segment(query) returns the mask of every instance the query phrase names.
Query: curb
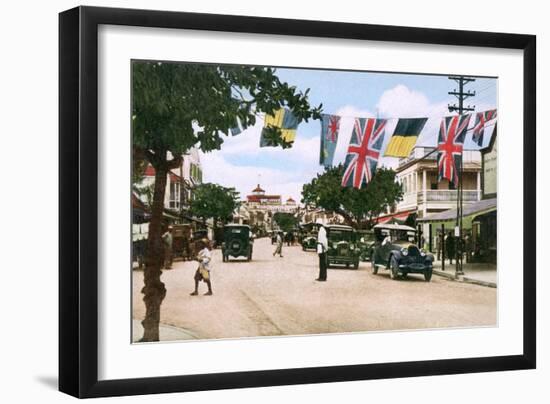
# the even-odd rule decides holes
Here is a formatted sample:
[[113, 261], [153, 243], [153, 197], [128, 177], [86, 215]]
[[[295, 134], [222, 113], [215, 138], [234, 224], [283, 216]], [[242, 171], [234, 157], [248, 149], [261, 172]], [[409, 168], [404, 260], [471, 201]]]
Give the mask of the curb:
[[460, 282], [478, 285], [481, 286], [493, 288], [497, 288], [497, 284], [495, 282], [485, 281], [480, 280], [467, 277], [463, 276], [456, 277], [453, 273], [432, 269], [433, 274], [443, 277], [450, 280]]

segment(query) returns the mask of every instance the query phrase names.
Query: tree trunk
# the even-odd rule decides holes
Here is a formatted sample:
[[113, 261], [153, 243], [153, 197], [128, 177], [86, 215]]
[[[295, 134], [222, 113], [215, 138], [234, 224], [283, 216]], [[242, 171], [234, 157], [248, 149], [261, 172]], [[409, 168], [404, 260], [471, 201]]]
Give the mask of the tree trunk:
[[165, 164], [159, 164], [155, 169], [155, 179], [153, 200], [147, 247], [146, 264], [144, 272], [144, 287], [142, 288], [143, 298], [146, 308], [146, 313], [145, 318], [142, 322], [144, 333], [141, 342], [150, 342], [159, 340], [159, 332], [160, 312], [161, 304], [166, 294], [165, 284], [160, 280], [164, 263], [164, 249], [162, 239], [162, 218], [164, 207], [164, 201], [168, 170]]

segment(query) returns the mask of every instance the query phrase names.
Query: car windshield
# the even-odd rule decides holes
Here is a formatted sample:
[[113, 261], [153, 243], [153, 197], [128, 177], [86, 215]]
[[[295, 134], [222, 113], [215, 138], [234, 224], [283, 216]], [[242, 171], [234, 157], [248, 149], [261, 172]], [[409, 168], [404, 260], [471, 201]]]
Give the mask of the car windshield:
[[328, 237], [329, 241], [336, 242], [343, 240], [346, 241], [351, 241], [352, 239], [352, 234], [354, 234], [350, 231], [336, 230], [330, 230]]
[[375, 238], [373, 233], [361, 233], [360, 236], [359, 235], [361, 241], [364, 242], [373, 241], [374, 239]]
[[405, 230], [395, 230], [392, 235], [393, 241], [399, 241], [414, 242], [414, 232], [409, 231]]

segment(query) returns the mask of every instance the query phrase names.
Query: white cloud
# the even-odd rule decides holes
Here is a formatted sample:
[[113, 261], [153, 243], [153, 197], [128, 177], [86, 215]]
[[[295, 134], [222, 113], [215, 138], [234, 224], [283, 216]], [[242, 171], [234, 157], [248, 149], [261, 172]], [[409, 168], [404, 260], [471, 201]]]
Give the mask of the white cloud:
[[321, 168], [317, 165], [312, 166], [309, 170], [294, 170], [283, 167], [280, 169], [263, 167], [255, 165], [238, 165], [228, 162], [220, 152], [204, 153], [201, 158], [204, 174], [204, 181], [216, 183], [228, 187], [235, 187], [240, 193], [241, 199], [244, 199], [259, 182], [268, 194], [280, 194], [285, 201], [289, 196], [297, 201], [301, 201], [301, 195], [302, 185], [310, 181]]

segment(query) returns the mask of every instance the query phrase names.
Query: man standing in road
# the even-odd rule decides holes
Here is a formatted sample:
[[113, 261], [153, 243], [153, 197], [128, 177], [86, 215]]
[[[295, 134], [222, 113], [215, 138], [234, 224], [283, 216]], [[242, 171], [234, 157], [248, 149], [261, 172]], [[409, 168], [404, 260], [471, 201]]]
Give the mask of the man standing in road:
[[283, 257], [282, 254], [283, 239], [281, 230], [277, 233], [276, 242], [276, 249], [273, 254], [273, 256], [279, 254], [280, 257]]
[[319, 277], [315, 280], [320, 281], [327, 281], [327, 258], [328, 242], [326, 230], [324, 226], [320, 226], [318, 233], [317, 240], [317, 251], [319, 258]]
[[162, 236], [164, 244], [164, 265], [165, 269], [172, 269], [173, 255], [173, 245], [172, 226], [168, 226], [167, 230]]

